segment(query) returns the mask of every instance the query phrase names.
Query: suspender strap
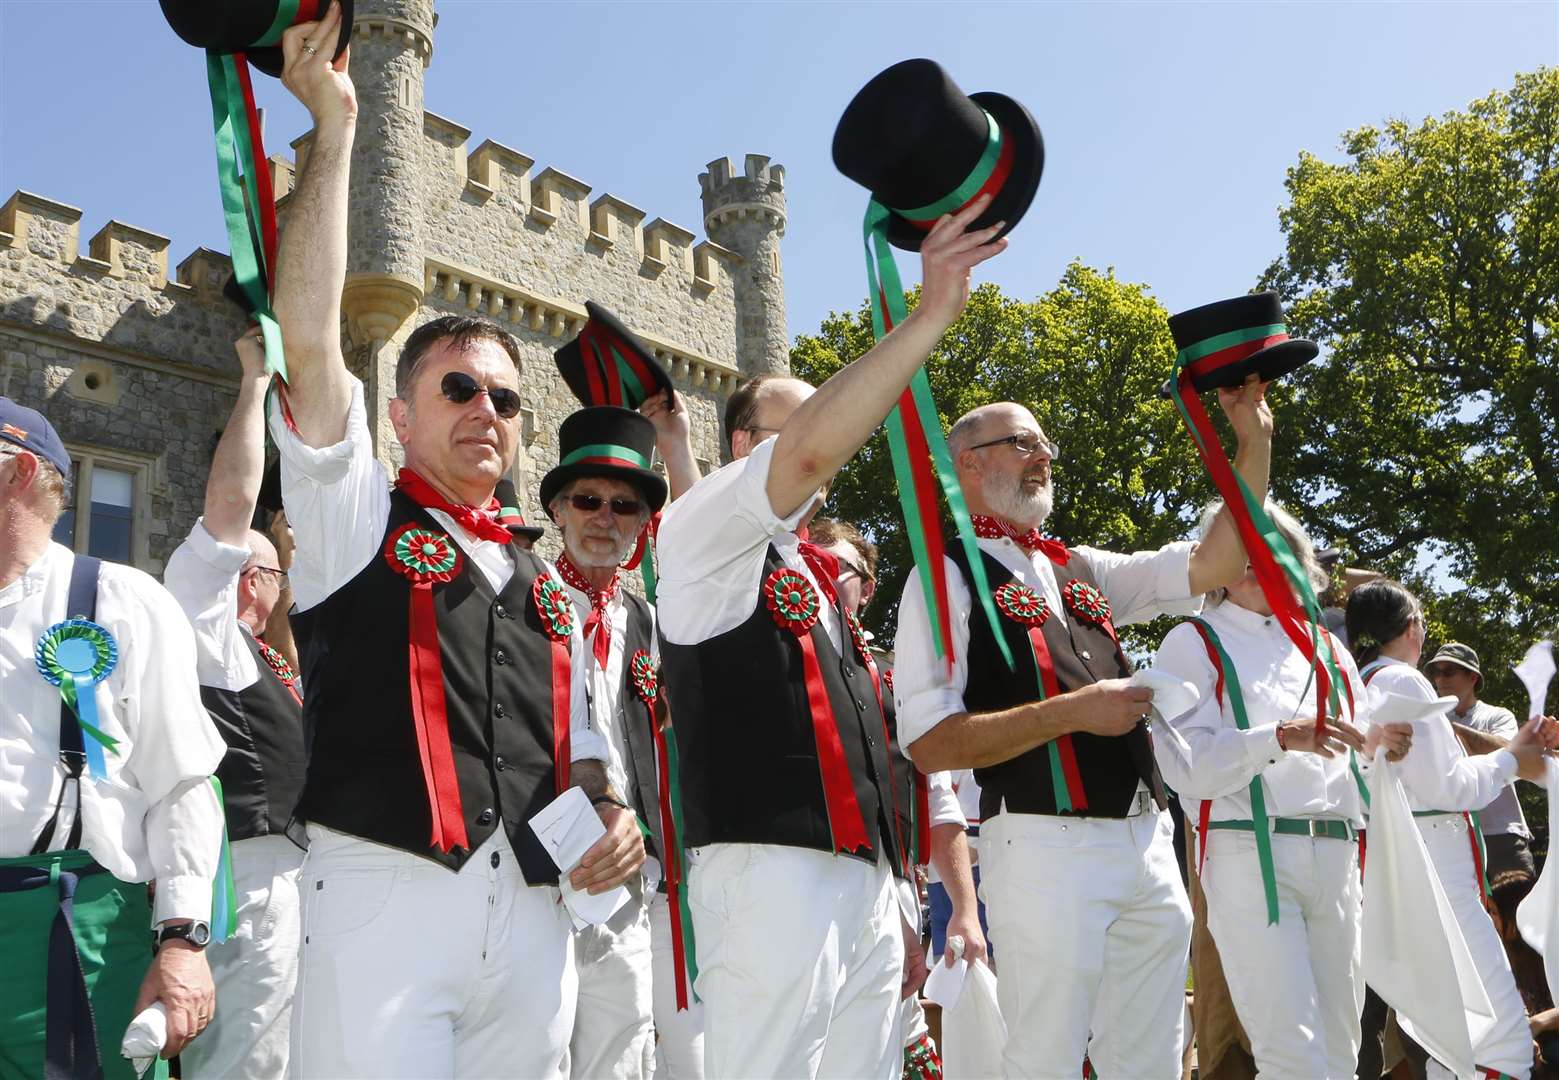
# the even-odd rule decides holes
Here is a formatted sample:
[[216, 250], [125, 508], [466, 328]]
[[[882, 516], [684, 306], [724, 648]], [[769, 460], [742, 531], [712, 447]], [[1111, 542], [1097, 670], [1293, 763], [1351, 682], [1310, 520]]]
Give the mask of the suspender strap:
[[[40, 854], [49, 850], [67, 789], [74, 783], [76, 794], [76, 807], [69, 836], [64, 848], [77, 849], [81, 841], [80, 780], [86, 759], [83, 733], [75, 715], [62, 696], [60, 707], [59, 728], [60, 759], [66, 773], [53, 813], [36, 840], [31, 853]], [[96, 620], [97, 586], [101, 564], [100, 560], [92, 556], [76, 555], [73, 561], [67, 596], [66, 617]]]

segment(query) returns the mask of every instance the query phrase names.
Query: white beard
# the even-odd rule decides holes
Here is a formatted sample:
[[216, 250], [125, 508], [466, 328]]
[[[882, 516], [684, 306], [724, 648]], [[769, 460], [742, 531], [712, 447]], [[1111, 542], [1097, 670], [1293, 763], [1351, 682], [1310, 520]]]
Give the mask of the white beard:
[[632, 549], [635, 537], [631, 536], [626, 541], [622, 541], [611, 551], [601, 554], [593, 554], [585, 550], [572, 538], [567, 538], [565, 547], [570, 561], [578, 568], [591, 568], [617, 567], [625, 560]]
[[1021, 482], [1015, 479], [1010, 485], [1003, 485], [998, 489], [988, 489], [983, 493], [986, 501], [997, 515], [1014, 525], [1025, 528], [1042, 528], [1053, 510], [1053, 491], [1049, 482], [1042, 489], [1032, 494], [1024, 494]]

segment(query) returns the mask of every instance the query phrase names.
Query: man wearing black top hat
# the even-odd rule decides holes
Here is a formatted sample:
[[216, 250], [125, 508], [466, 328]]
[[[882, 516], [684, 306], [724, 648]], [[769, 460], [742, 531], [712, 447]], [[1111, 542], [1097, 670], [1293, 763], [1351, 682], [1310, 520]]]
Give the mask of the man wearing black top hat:
[[283, 500], [299, 546], [291, 574], [304, 667], [311, 758], [296, 817], [306, 822], [310, 845], [301, 881], [304, 938], [293, 1027], [293, 1069], [301, 1076], [557, 1076], [566, 1062], [576, 986], [571, 926], [557, 888], [558, 870], [526, 822], [571, 785], [585, 789], [606, 832], [569, 876], [574, 888], [602, 892], [636, 873], [644, 851], [633, 815], [606, 782], [602, 737], [590, 728], [579, 623], [554, 570], [513, 543], [493, 493], [519, 441], [518, 345], [500, 326], [472, 317], [437, 318], [409, 335], [398, 362], [390, 418], [407, 463], [391, 489], [372, 448], [360, 385], [347, 371], [339, 346], [340, 302], [346, 267], [347, 174], [355, 119], [355, 96], [344, 63], [324, 58], [336, 31], [332, 17], [284, 33], [284, 81], [312, 113], [316, 131], [282, 239], [276, 309], [286, 341], [292, 428], [278, 406], [269, 423], [282, 457]]
[[202, 516], [170, 558], [163, 579], [194, 627], [201, 697], [228, 746], [216, 775], [222, 784], [237, 904], [237, 922], [227, 940], [208, 949], [212, 972], [223, 1007], [204, 1036], [180, 1057], [186, 1077], [271, 1077], [286, 1074], [300, 934], [298, 879], [304, 853], [285, 833], [303, 782], [306, 755], [300, 682], [291, 664], [263, 638], [286, 579], [276, 549], [266, 535], [251, 528], [262, 483], [264, 456], [264, 397], [269, 384], [257, 327], [236, 342], [242, 373], [237, 402], [213, 455]]

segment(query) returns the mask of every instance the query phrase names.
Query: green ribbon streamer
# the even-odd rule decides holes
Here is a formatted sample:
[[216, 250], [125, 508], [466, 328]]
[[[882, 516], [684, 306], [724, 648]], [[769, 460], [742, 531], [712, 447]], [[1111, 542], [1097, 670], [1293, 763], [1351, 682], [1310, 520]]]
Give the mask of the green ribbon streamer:
[[655, 556], [655, 547], [652, 539], [646, 542], [646, 549], [641, 559], [640, 570], [647, 602], [653, 606], [656, 602], [656, 598], [658, 582], [658, 575], [654, 566]]
[[981, 155], [973, 169], [961, 184], [945, 197], [925, 206], [912, 210], [894, 210], [899, 216], [914, 221], [934, 220], [944, 214], [957, 210], [972, 199], [983, 187], [994, 171], [1000, 156], [1002, 145], [1002, 132], [995, 118], [986, 111], [985, 116], [988, 122], [988, 138]]
[[[925, 371], [922, 366], [910, 381], [909, 389], [930, 455], [973, 576], [972, 590], [984, 612], [994, 638], [1010, 671], [1016, 664], [1001, 628], [976, 538]], [[951, 656], [951, 643], [941, 637], [943, 603], [937, 592], [927, 544], [926, 531], [936, 527], [937, 507], [921, 507], [914, 483], [914, 469], [906, 441], [901, 406], [896, 404], [887, 417], [889, 445], [900, 501], [924, 595], [936, 654], [941, 660]], [[908, 316], [902, 283], [885, 232], [891, 211], [875, 199], [869, 201], [863, 224], [874, 339], [881, 340], [888, 331], [888, 319], [895, 327]]]
[[[694, 1000], [700, 1000], [694, 988], [697, 976], [696, 945], [688, 897], [687, 863], [685, 852], [679, 848], [674, 855], [678, 863], [678, 901], [683, 934], [684, 954], [689, 993]], [[667, 753], [669, 790], [673, 823], [679, 843], [685, 835], [681, 796], [679, 751], [674, 728], [669, 725], [662, 729]]]
[[[1268, 916], [1268, 925], [1276, 925], [1280, 921], [1274, 863], [1271, 847], [1271, 832], [1267, 818], [1261, 777], [1257, 775], [1252, 781], [1249, 787], [1254, 833]], [[1248, 719], [1236, 667], [1226, 652], [1215, 630], [1204, 620], [1195, 617], [1192, 621], [1203, 630], [1218, 656], [1228, 698], [1239, 730], [1244, 731], [1249, 729]]]
[[625, 389], [631, 392], [630, 401], [634, 400], [642, 402], [647, 398], [648, 394], [633, 371], [632, 367], [622, 356], [615, 346], [609, 346], [613, 360]]
[[212, 775], [209, 779], [223, 813], [224, 822], [219, 851], [219, 864], [213, 890], [212, 910], [210, 921], [213, 942], [219, 943], [227, 941], [237, 925], [237, 901], [225, 812], [225, 798], [220, 780]]

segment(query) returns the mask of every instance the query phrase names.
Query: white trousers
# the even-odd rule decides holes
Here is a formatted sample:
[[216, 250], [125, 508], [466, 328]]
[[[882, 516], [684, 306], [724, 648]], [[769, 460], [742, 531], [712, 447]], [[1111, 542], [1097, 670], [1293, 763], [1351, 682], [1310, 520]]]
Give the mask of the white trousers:
[[1184, 997], [1191, 917], [1173, 846], [1173, 830], [1169, 813], [1150, 812], [1122, 820], [1003, 813], [981, 824], [982, 889], [998, 964], [998, 999], [1009, 1034], [1003, 1057], [1005, 1076], [1055, 1080], [1080, 1076], [1086, 1053], [1096, 1074], [1109, 1080], [1155, 1080], [1180, 1076], [1185, 1010]]
[[1360, 931], [1362, 893], [1355, 843], [1336, 839], [1274, 834], [1272, 844], [1280, 922], [1269, 925], [1254, 833], [1209, 829], [1202, 881], [1209, 925], [1239, 1019], [1250, 1040], [1259, 1077], [1276, 1080], [1353, 1080], [1361, 1037], [1360, 1017], [1364, 997]]
[[209, 1027], [180, 1054], [183, 1075], [196, 1080], [207, 1078], [274, 1080], [287, 1074], [292, 1011], [297, 975], [300, 928], [298, 880], [305, 853], [284, 836], [260, 836], [231, 843], [231, 857], [237, 903], [237, 922], [229, 939], [205, 950], [217, 993], [217, 1008]]
[[649, 906], [649, 914], [653, 955], [653, 1004], [656, 1039], [655, 1074], [667, 1080], [704, 1080], [704, 1008], [689, 989], [687, 1010], [677, 1010], [675, 987], [674, 951], [667, 893], [654, 893]]
[[571, 1075], [582, 1080], [645, 1080], [654, 1074], [654, 1047], [651, 930], [641, 877], [631, 884], [632, 898], [608, 923], [578, 931], [574, 943], [578, 981], [578, 998], [570, 1047]]
[[719, 844], [690, 850], [689, 902], [695, 926], [699, 974], [695, 987], [705, 1006], [705, 1074], [715, 1078], [802, 1077], [892, 1080], [901, 1074], [903, 1054], [892, 1038], [902, 971], [903, 945], [893, 878], [885, 865], [801, 848], [769, 845]]
[[[1482, 901], [1481, 890], [1475, 871], [1467, 822], [1459, 815], [1444, 815], [1416, 819], [1431, 860], [1453, 910], [1497, 1018], [1490, 1032], [1473, 1047], [1475, 1063], [1481, 1068], [1494, 1069], [1522, 1080], [1530, 1075], [1532, 1064], [1532, 1039], [1523, 1001], [1516, 985], [1502, 942]], [[1451, 1073], [1431, 1058], [1426, 1071], [1430, 1077], [1451, 1077]]]
[[527, 887], [502, 827], [480, 846], [458, 873], [419, 856], [312, 825], [301, 878], [303, 943], [293, 1026], [293, 1072], [304, 1080], [345, 1078], [562, 1077], [573, 1023], [577, 984], [570, 922], [555, 887]]

